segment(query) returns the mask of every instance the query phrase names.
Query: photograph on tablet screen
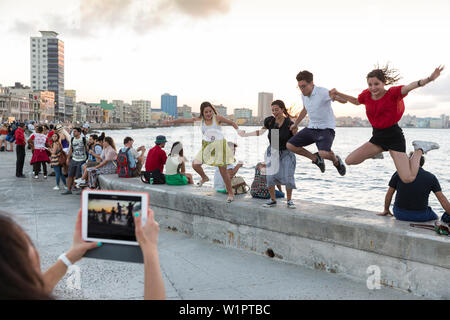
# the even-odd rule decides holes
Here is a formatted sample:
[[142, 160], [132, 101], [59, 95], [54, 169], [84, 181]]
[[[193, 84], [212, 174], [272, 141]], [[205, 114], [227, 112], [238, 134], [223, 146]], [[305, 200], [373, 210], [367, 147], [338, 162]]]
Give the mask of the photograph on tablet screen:
[[135, 232], [135, 226], [133, 217], [135, 213], [142, 211], [141, 196], [119, 195], [97, 194], [88, 194], [88, 217], [87, 234], [89, 238], [96, 238], [129, 241], [136, 241]]

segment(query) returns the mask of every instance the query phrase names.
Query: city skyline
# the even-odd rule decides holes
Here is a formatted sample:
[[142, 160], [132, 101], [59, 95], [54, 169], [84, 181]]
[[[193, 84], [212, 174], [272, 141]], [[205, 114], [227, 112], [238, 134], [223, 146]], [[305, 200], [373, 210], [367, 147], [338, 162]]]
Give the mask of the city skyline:
[[[160, 96], [167, 91], [179, 97], [179, 106], [187, 104], [196, 112], [202, 101], [225, 105], [231, 113], [235, 108], [251, 108], [254, 115], [258, 114], [258, 92], [272, 92], [274, 99], [281, 99], [289, 106], [301, 107], [301, 96], [294, 77], [300, 69], [308, 69], [314, 73], [316, 85], [329, 88], [336, 87], [341, 91], [356, 95], [366, 87], [365, 76], [376, 63], [390, 62], [403, 76], [400, 84], [406, 84], [429, 75], [439, 63], [449, 66], [449, 45], [439, 39], [449, 33], [450, 23], [445, 14], [450, 8], [446, 1], [435, 1], [432, 6], [421, 3], [399, 1], [393, 4], [387, 1], [365, 4], [349, 0], [336, 4], [323, 0], [321, 5], [312, 3], [307, 6], [287, 1], [241, 1], [211, 0], [207, 5], [202, 1], [181, 2], [160, 0], [154, 7], [143, 1], [71, 0], [62, 8], [53, 1], [42, 1], [31, 16], [27, 12], [29, 1], [6, 1], [0, 2], [0, 10], [5, 13], [0, 20], [5, 27], [2, 38], [7, 47], [15, 49], [0, 50], [1, 69], [0, 82], [5, 87], [19, 81], [31, 86], [30, 71], [30, 38], [38, 35], [39, 30], [55, 30], [65, 45], [65, 88], [77, 90], [77, 101], [121, 100], [129, 101], [142, 99], [152, 101], [155, 108], [160, 108]], [[450, 108], [450, 78], [447, 69], [436, 82], [415, 91], [405, 98], [406, 112], [421, 116], [438, 116]], [[365, 116], [364, 108], [334, 103], [335, 116]], [[383, 34], [383, 40], [375, 50], [365, 50], [363, 38]], [[400, 33], [405, 37], [400, 45], [394, 35]], [[137, 24], [129, 24], [130, 17], [140, 17]], [[391, 21], [397, 14], [400, 21], [396, 24]], [[317, 53], [332, 52], [332, 58]], [[272, 45], [262, 40], [277, 39]], [[159, 12], [161, 21], [153, 21]], [[341, 46], [347, 39], [352, 45]], [[417, 44], [416, 38], [421, 38], [421, 45]], [[137, 8], [146, 14], [138, 15]], [[307, 42], [309, 50], [302, 50]]]

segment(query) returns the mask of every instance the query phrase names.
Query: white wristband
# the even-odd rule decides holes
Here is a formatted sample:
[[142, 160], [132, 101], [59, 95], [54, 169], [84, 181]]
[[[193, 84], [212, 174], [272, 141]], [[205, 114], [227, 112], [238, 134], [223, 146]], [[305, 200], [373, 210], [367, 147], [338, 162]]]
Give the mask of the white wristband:
[[70, 268], [73, 265], [67, 257], [65, 253], [61, 254], [58, 258], [58, 260], [60, 260], [68, 267], [66, 268]]

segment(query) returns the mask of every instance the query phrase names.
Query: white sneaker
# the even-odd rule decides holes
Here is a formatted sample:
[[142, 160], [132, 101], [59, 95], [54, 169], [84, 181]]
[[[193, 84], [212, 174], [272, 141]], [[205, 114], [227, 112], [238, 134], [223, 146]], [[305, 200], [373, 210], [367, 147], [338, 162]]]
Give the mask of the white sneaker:
[[59, 186], [56, 186], [52, 189], [55, 190], [60, 190]]
[[292, 200], [288, 200], [290, 201], [287, 201], [287, 207], [291, 209], [295, 209], [296, 207], [293, 201]]
[[74, 182], [78, 184], [85, 184], [86, 182], [87, 181], [81, 178], [78, 179], [77, 178]]
[[47, 179], [47, 176], [45, 175], [42, 177], [45, 179]]
[[40, 176], [36, 175], [35, 174], [34, 179], [38, 179], [39, 177]]
[[68, 190], [68, 188], [65, 184], [63, 188], [65, 189], [63, 190]]
[[414, 147], [414, 150], [418, 150], [421, 149], [425, 155], [428, 151], [429, 151], [440, 148], [439, 144], [435, 143], [436, 142], [422, 141], [413, 141], [412, 143]]

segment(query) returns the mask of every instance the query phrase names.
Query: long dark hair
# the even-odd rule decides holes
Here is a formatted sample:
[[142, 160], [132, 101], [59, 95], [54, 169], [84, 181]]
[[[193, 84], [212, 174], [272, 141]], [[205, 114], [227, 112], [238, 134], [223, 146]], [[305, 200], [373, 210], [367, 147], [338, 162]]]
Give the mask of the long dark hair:
[[30, 263], [29, 246], [32, 242], [26, 233], [11, 219], [7, 213], [0, 211], [0, 300], [10, 299], [19, 300], [31, 300], [54, 299], [45, 290], [45, 285], [40, 273], [36, 271], [32, 264]]
[[396, 69], [390, 68], [388, 62], [385, 66], [381, 67], [377, 64], [374, 70], [373, 70], [367, 75], [367, 79], [375, 77], [386, 85], [390, 85], [394, 84], [399, 81], [401, 77], [398, 70]]
[[200, 107], [200, 114], [201, 118], [205, 119], [204, 118], [204, 112], [205, 108], [210, 107], [211, 107], [213, 111], [217, 116], [217, 112], [213, 106], [210, 102], [203, 102]]
[[173, 152], [175, 147], [179, 145], [181, 145], [181, 150], [179, 150], [178, 154], [176, 155], [178, 155], [182, 157], [183, 157], [183, 149], [181, 143], [182, 142], [176, 141], [178, 142], [174, 142], [171, 149], [169, 156], [173, 156], [177, 154], [174, 154]]
[[280, 107], [287, 118], [294, 118], [294, 116], [293, 116], [288, 112], [284, 103], [282, 100], [276, 100], [272, 102], [271, 106], [272, 106], [276, 105]]
[[116, 147], [114, 141], [111, 137], [107, 136], [109, 137], [105, 137], [104, 140], [105, 141], [115, 150], [116, 150]]

